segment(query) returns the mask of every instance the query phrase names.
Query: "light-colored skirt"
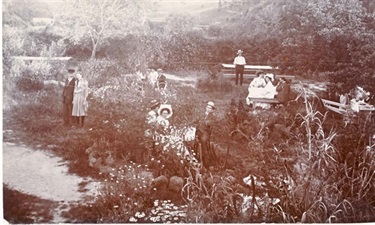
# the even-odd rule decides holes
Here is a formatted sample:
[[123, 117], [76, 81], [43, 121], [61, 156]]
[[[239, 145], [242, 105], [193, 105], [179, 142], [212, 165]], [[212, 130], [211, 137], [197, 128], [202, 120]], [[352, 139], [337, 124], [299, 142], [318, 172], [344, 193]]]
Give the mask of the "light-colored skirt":
[[74, 95], [73, 102], [72, 116], [85, 116], [87, 115], [88, 103], [82, 93], [77, 93]]

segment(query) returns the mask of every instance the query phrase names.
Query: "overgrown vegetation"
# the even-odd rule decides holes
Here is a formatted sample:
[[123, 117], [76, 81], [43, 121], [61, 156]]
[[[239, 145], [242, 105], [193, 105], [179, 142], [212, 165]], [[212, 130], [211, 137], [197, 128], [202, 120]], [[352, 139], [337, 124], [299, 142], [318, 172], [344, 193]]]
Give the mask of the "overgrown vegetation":
[[[374, 94], [374, 14], [369, 13], [358, 1], [331, 1], [315, 0], [308, 4], [303, 1], [263, 1], [253, 8], [247, 5], [248, 13], [228, 19], [226, 24], [210, 26], [208, 30], [192, 28], [199, 23], [188, 15], [171, 15], [163, 25], [150, 21], [143, 32], [122, 36], [109, 33], [104, 44], [93, 54], [86, 38], [74, 42], [49, 26], [39, 36], [21, 29], [28, 23], [10, 13], [3, 24], [4, 38], [4, 97], [6, 117], [3, 128], [16, 130], [29, 145], [42, 145], [68, 160], [70, 172], [83, 176], [91, 176], [100, 182], [95, 201], [73, 207], [65, 217], [74, 222], [104, 223], [123, 222], [271, 222], [375, 222], [375, 171], [374, 146], [368, 146], [368, 139], [375, 131], [373, 118], [360, 116], [345, 125], [340, 118], [329, 117], [319, 104], [318, 96], [309, 97], [300, 89], [292, 102], [266, 111], [248, 109], [243, 102], [248, 90], [239, 88], [221, 77], [218, 63], [231, 62], [236, 48], [242, 48], [249, 63], [278, 65], [283, 73], [293, 73], [310, 78], [328, 79], [335, 85], [331, 92], [345, 93], [358, 83]], [[26, 63], [12, 60], [11, 55], [25, 55], [56, 56], [69, 55], [77, 58], [81, 68], [90, 85], [89, 110], [84, 129], [65, 129], [62, 125], [61, 85], [44, 85], [43, 80], [63, 81], [64, 64], [46, 61]], [[204, 112], [205, 103], [208, 99], [216, 102], [219, 119], [213, 134], [213, 166], [202, 168], [183, 157], [187, 150], [193, 157], [192, 144], [180, 138]], [[164, 137], [160, 154], [156, 156], [150, 153], [144, 135], [147, 106], [151, 99], [159, 99], [172, 105], [174, 114], [170, 121], [174, 128], [173, 135]], [[198, 83], [186, 85], [179, 81], [169, 81], [167, 91], [157, 91], [149, 84], [135, 75], [135, 71], [145, 72], [148, 67], [178, 71], [189, 77], [190, 72], [198, 77]], [[163, 180], [163, 176], [167, 179], [174, 177], [183, 178], [183, 185], [176, 191], [169, 190]], [[29, 215], [14, 215], [12, 209], [4, 208], [11, 214], [14, 222], [30, 222]], [[99, 59], [85, 60], [94, 55]], [[13, 196], [7, 189], [4, 195]], [[41, 49], [40, 44], [50, 46]], [[234, 4], [231, 10], [238, 10]]]

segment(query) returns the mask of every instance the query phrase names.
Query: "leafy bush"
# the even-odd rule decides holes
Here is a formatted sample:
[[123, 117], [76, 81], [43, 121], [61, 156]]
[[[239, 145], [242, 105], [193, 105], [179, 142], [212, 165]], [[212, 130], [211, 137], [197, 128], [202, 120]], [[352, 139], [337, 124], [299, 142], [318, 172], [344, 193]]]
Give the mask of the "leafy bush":
[[208, 93], [215, 92], [221, 92], [224, 94], [233, 90], [234, 88], [234, 84], [225, 79], [221, 77], [220, 77], [216, 79], [208, 78], [203, 78], [199, 79], [196, 85], [197, 89], [203, 92], [210, 92]]
[[31, 78], [25, 77], [21, 77], [17, 80], [16, 85], [18, 90], [24, 92], [33, 92], [40, 91], [43, 87], [43, 82], [38, 80], [35, 80]]

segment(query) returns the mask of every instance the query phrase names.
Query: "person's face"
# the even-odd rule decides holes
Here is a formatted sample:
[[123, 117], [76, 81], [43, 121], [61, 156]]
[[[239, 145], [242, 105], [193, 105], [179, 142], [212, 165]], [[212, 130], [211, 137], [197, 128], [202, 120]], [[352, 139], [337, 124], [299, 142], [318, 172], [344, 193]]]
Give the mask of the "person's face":
[[213, 108], [211, 106], [207, 105], [206, 108], [206, 112], [209, 113], [213, 111]]
[[82, 75], [78, 73], [77, 75], [76, 73], [76, 77], [79, 81], [80, 80], [82, 79]]
[[69, 69], [68, 72], [68, 76], [70, 77], [74, 77], [75, 75], [75, 70]]
[[162, 117], [167, 118], [169, 114], [165, 109], [161, 114]]

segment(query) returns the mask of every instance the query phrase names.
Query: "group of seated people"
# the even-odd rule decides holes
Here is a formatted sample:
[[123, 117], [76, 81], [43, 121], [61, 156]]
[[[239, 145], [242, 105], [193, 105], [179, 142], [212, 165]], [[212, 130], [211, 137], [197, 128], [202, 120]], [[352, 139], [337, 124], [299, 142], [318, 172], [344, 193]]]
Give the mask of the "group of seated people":
[[276, 80], [274, 74], [265, 74], [261, 71], [256, 73], [256, 77], [250, 82], [248, 89], [249, 93], [246, 99], [246, 104], [250, 106], [251, 104], [255, 109], [255, 107], [268, 108], [271, 106], [266, 103], [256, 103], [251, 101], [251, 98], [267, 98], [272, 99], [276, 98], [280, 103], [284, 103], [290, 100], [290, 86], [286, 79], [282, 77]]

